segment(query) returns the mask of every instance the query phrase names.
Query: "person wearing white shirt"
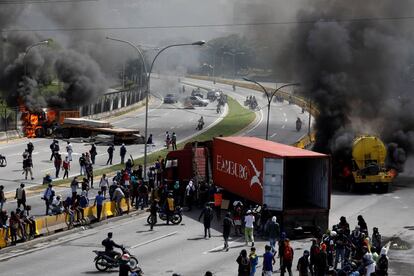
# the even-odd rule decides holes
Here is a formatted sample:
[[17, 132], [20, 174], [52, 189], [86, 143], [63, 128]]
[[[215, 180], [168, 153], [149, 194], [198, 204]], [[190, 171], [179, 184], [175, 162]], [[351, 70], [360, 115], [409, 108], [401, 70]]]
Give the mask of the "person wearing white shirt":
[[72, 161], [72, 156], [73, 150], [72, 145], [68, 140], [66, 148], [68, 156], [69, 161]]
[[254, 227], [255, 218], [252, 213], [251, 210], [248, 210], [244, 219], [245, 227], [245, 238], [246, 244], [247, 246], [249, 241], [253, 242], [252, 243], [252, 246], [254, 246], [254, 237], [253, 233]]

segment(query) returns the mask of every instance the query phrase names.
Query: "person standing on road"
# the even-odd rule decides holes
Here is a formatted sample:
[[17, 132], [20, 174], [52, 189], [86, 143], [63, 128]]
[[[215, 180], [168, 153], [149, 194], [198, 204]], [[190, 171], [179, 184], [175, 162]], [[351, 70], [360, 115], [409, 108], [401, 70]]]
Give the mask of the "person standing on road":
[[[3, 210], [3, 206], [6, 201], [6, 198], [4, 192], [4, 186], [2, 185], [0, 185], [0, 212], [4, 211]], [[1, 227], [1, 222], [0, 225]]]
[[29, 143], [27, 145], [27, 152], [28, 152], [30, 157], [32, 157], [32, 154], [34, 150], [34, 146], [32, 142], [30, 140]]
[[273, 268], [274, 262], [275, 264], [274, 254], [271, 253], [271, 246], [267, 245], [265, 245], [265, 252], [263, 256], [263, 265], [262, 275], [265, 276], [272, 276]]
[[79, 185], [77, 177], [74, 177], [73, 180], [72, 180], [70, 185], [72, 194], [72, 199], [73, 201], [76, 196], [77, 194], [77, 190], [79, 186]]
[[86, 163], [85, 167], [86, 175], [87, 178], [89, 183], [90, 183], [90, 188], [93, 189], [93, 167], [91, 163]]
[[188, 209], [188, 211], [191, 211], [192, 209], [193, 198], [195, 193], [195, 189], [192, 178], [190, 180], [186, 188], [186, 193], [185, 191], [186, 198], [186, 202]]
[[69, 158], [69, 161], [72, 161], [72, 156], [73, 150], [72, 145], [69, 140], [67, 143], [66, 149], [68, 158]]
[[107, 159], [106, 165], [108, 165], [108, 164], [112, 165], [113, 158], [113, 154], [115, 150], [115, 148], [113, 144], [112, 144], [108, 147], [107, 151], [108, 155], [108, 161]]
[[123, 143], [120, 148], [120, 154], [121, 160], [121, 164], [124, 164], [125, 158], [127, 151], [127, 150], [124, 143]]
[[85, 169], [86, 161], [85, 153], [82, 153], [81, 157], [79, 159], [80, 171], [80, 175], [83, 175], [84, 171], [86, 175], [86, 173]]
[[26, 207], [26, 196], [25, 185], [26, 184], [22, 183], [19, 185], [21, 186], [16, 189], [15, 199], [17, 199], [17, 208], [20, 209], [21, 209], [20, 207], [22, 204], [25, 209]]
[[289, 276], [292, 276], [292, 265], [294, 253], [293, 249], [290, 245], [290, 241], [289, 239], [285, 239], [285, 243], [283, 256], [283, 260], [281, 270], [281, 276], [284, 276], [284, 274], [286, 271], [287, 270], [289, 274]]
[[117, 214], [118, 216], [122, 216], [123, 212], [121, 206], [121, 202], [124, 197], [125, 199], [125, 195], [121, 188], [121, 187], [118, 183], [118, 185], [114, 192], [112, 200], [116, 202], [116, 206]]
[[229, 211], [225, 216], [224, 220], [223, 221], [223, 230], [224, 246], [223, 250], [229, 251], [229, 246], [228, 241], [231, 231], [232, 226], [235, 226], [233, 225], [233, 221], [231, 218], [231, 214]]
[[102, 191], [98, 191], [98, 195], [96, 195], [94, 205], [92, 206], [96, 206], [97, 210], [97, 220], [99, 223], [101, 216], [103, 204], [103, 200], [104, 202], [105, 198], [102, 194]]
[[62, 165], [62, 161], [61, 154], [57, 153], [55, 156], [54, 164], [55, 168], [55, 177], [58, 178], [59, 178], [59, 175], [60, 169]]
[[50, 145], [49, 147], [50, 147], [51, 152], [50, 161], [52, 161], [53, 157], [54, 159], [55, 151], [55, 145], [57, 142], [58, 141], [54, 139]]
[[177, 139], [176, 134], [174, 131], [172, 134], [171, 140], [172, 150], [177, 150], [177, 143], [176, 145]]
[[250, 263], [249, 259], [247, 255], [247, 251], [244, 249], [242, 250], [241, 250], [240, 254], [236, 260], [239, 266], [238, 267], [238, 276], [249, 276], [250, 274]]
[[42, 198], [45, 202], [46, 210], [46, 215], [50, 214], [49, 213], [49, 210], [53, 200], [55, 193], [53, 189], [52, 184], [49, 184], [44, 193]]
[[173, 216], [175, 208], [175, 202], [172, 193], [168, 193], [168, 195], [166, 201], [165, 211], [167, 216], [167, 222], [166, 220], [167, 225], [168, 225], [170, 221], [172, 216]]
[[34, 180], [32, 169], [33, 167], [33, 163], [32, 158], [30, 152], [29, 154], [23, 161], [23, 169], [25, 174], [25, 178], [27, 181], [28, 174], [30, 174], [31, 180]]
[[276, 216], [273, 216], [271, 220], [271, 221], [268, 222], [264, 228], [265, 228], [265, 232], [267, 233], [268, 239], [273, 253], [277, 252], [276, 251], [276, 243], [277, 243], [280, 236], [280, 227], [278, 223], [277, 224], [277, 220]]
[[155, 199], [151, 202], [150, 209], [150, 214], [151, 218], [150, 222], [151, 222], [150, 226], [150, 230], [152, 231], [154, 226], [157, 222], [157, 213], [159, 208], [158, 204], [158, 200], [156, 199]]
[[97, 155], [97, 149], [95, 144], [94, 143], [91, 145], [91, 149], [89, 151], [91, 157], [91, 161], [93, 165], [95, 164], [95, 160]]
[[169, 133], [170, 132], [166, 131], [165, 138], [165, 143], [166, 143], [165, 145], [168, 151], [171, 142], [171, 138]]
[[297, 269], [299, 272], [299, 276], [308, 276], [309, 274], [309, 265], [310, 267], [309, 260], [309, 252], [308, 250], [304, 250], [303, 256], [299, 258], [297, 265]]
[[258, 257], [256, 253], [256, 249], [255, 247], [251, 247], [251, 251], [249, 255], [250, 267], [250, 276], [254, 276], [256, 272], [256, 268], [258, 264]]
[[109, 187], [109, 181], [107, 176], [105, 175], [107, 174], [103, 174], [100, 180], [99, 186], [101, 191], [102, 191], [103, 196], [106, 197], [106, 193]]
[[254, 232], [253, 234], [255, 218], [252, 213], [251, 210], [248, 210], [244, 219], [245, 227], [245, 242], [247, 246], [249, 241], [253, 242], [252, 243], [252, 246], [254, 246]]
[[207, 231], [208, 233], [209, 238], [211, 238], [211, 231], [210, 233], [211, 222], [213, 218], [213, 213], [214, 215], [212, 208], [211, 208], [209, 203], [207, 203], [205, 207], [202, 211], [200, 215], [198, 220], [200, 221], [201, 219], [201, 217], [203, 217], [204, 231], [204, 238], [207, 238]]
[[374, 252], [378, 253], [378, 255], [381, 251], [382, 245], [382, 241], [381, 234], [379, 232], [377, 227], [374, 227], [373, 230], [372, 239], [371, 237], [372, 245], [373, 249], [375, 246]]
[[66, 156], [65, 159], [62, 164], [62, 168], [64, 171], [63, 179], [68, 178], [69, 174], [70, 166], [70, 162], [68, 156]]

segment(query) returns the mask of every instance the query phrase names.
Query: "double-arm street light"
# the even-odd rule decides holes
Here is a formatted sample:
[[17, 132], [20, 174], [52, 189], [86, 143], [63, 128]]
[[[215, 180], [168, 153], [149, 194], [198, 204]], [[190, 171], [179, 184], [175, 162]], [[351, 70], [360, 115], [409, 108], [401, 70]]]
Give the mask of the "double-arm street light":
[[144, 169], [143, 167], [144, 175], [144, 179], [147, 180], [146, 168], [147, 170], [147, 151], [148, 129], [148, 106], [150, 91], [150, 83], [151, 73], [155, 62], [159, 55], [166, 50], [173, 47], [186, 46], [190, 46], [192, 45], [197, 46], [201, 46], [205, 44], [205, 41], [199, 41], [191, 43], [172, 44], [165, 47], [158, 51], [152, 61], [149, 71], [146, 68], [146, 62], [141, 50], [136, 46], [129, 41], [108, 37], [107, 39], [125, 43], [131, 46], [137, 50], [142, 61], [145, 73], [147, 77], [146, 79], [145, 104], [146, 108], [145, 109], [145, 114], [144, 147]]
[[254, 83], [258, 85], [264, 92], [267, 98], [268, 104], [267, 108], [268, 108], [267, 116], [266, 131], [266, 140], [268, 140], [269, 123], [270, 113], [271, 103], [273, 98], [280, 89], [290, 86], [298, 86], [301, 84], [299, 83], [291, 83], [285, 84], [276, 89], [270, 94], [268, 92], [266, 88], [258, 82], [257, 81], [246, 78], [242, 78], [246, 81]]
[[24, 75], [26, 78], [27, 74], [27, 65], [25, 60], [27, 56], [31, 49], [37, 46], [46, 45], [47, 45], [51, 42], [48, 40], [43, 40], [45, 41], [41, 41], [28, 46], [26, 49], [26, 50], [23, 57], [24, 71]]

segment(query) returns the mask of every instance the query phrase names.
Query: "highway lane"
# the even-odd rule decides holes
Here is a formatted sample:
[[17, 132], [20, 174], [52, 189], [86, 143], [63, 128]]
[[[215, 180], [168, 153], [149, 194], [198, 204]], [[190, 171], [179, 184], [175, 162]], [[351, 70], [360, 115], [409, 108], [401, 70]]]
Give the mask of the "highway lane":
[[[206, 128], [222, 116], [216, 113], [215, 107], [210, 104], [206, 107], [197, 107], [191, 110], [183, 109], [180, 103], [174, 105], [161, 103], [163, 96], [170, 91], [164, 90], [165, 84], [156, 78], [153, 82], [154, 91], [148, 116], [148, 133], [152, 133], [155, 147], [149, 147], [149, 152], [163, 148], [165, 135], [165, 131], [176, 132], [178, 141], [190, 136], [198, 133], [195, 129], [197, 122], [202, 114], [204, 118]], [[49, 160], [50, 156], [50, 151], [49, 146], [52, 139], [31, 139], [35, 148], [33, 155], [35, 181], [25, 180], [22, 174], [22, 154], [29, 139], [21, 139], [10, 143], [0, 145], [0, 152], [8, 157], [8, 165], [4, 168], [0, 168], [3, 173], [0, 177], [0, 185], [5, 185], [5, 192], [12, 192], [17, 188], [20, 183], [24, 183], [28, 186], [40, 184], [43, 177], [46, 173], [50, 173], [53, 178], [55, 171], [52, 161]], [[137, 111], [131, 112], [118, 117], [109, 119], [112, 124], [117, 127], [122, 127], [135, 128], [143, 130], [144, 126], [145, 113], [143, 107]], [[72, 142], [74, 152], [70, 175], [73, 176], [79, 174], [80, 169], [78, 160], [82, 152], [87, 152], [90, 148], [90, 144], [86, 143], [78, 143]], [[98, 144], [97, 149], [98, 153], [94, 169], [98, 169], [106, 167], [106, 162], [108, 157], [106, 152], [107, 146], [99, 146]], [[43, 214], [43, 203], [40, 199], [40, 195], [34, 195], [33, 200], [29, 199], [28, 204], [32, 205], [34, 215]], [[130, 153], [135, 158], [143, 155], [144, 151], [144, 145], [127, 145], [128, 157]], [[59, 141], [60, 151], [63, 158], [67, 155], [65, 148], [67, 142]], [[120, 163], [119, 146], [116, 146], [116, 150], [114, 154], [114, 164]], [[16, 208], [16, 202], [9, 200], [6, 204], [6, 209], [11, 210]], [[68, 189], [59, 189], [56, 191], [64, 196], [70, 193]], [[171, 84], [171, 80], [167, 80], [166, 83]], [[61, 172], [59, 177], [63, 177], [63, 172]]]

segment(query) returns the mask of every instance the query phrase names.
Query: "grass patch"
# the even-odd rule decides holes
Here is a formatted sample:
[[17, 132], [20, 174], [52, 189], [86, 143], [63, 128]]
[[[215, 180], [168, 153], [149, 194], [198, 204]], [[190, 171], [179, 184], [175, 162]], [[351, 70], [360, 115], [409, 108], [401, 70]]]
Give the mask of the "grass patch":
[[[255, 113], [242, 107], [237, 101], [229, 97], [228, 98], [228, 113], [220, 122], [203, 133], [181, 143], [176, 146], [179, 149], [183, 148], [186, 143], [194, 141], [202, 141], [209, 140], [220, 135], [225, 136], [233, 135], [241, 131], [253, 122], [255, 118]], [[94, 171], [94, 177], [100, 176], [103, 174], [109, 174], [113, 172], [118, 171], [124, 168], [125, 164], [119, 164]], [[153, 164], [159, 156], [165, 157], [170, 150], [165, 149], [147, 154], [147, 164]], [[64, 185], [71, 182], [67, 180], [59, 180], [52, 182], [56, 185]], [[136, 165], [143, 164], [145, 158], [141, 157], [133, 160]]]

